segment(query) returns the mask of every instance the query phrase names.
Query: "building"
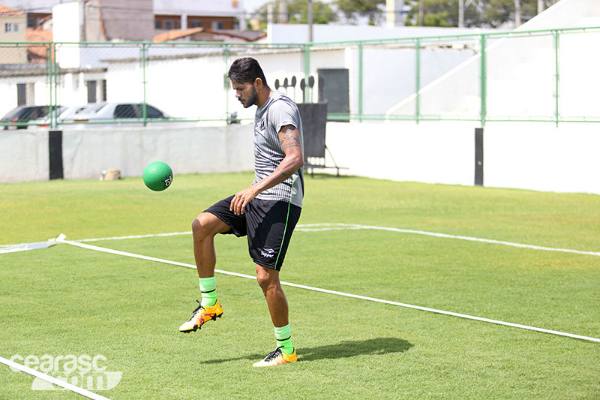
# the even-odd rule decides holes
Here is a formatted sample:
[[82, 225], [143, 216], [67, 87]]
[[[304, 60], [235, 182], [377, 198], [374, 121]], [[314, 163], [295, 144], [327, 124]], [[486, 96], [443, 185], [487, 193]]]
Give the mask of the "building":
[[218, 1], [210, 0], [154, 0], [154, 12], [156, 35], [172, 29], [205, 28], [215, 30], [246, 30], [245, 14], [242, 5], [242, 0], [222, 0]]
[[[22, 42], [26, 41], [26, 16], [24, 12], [13, 9], [0, 4], [0, 42]], [[12, 47], [2, 49], [2, 64], [18, 64], [27, 62], [27, 50], [23, 47]]]
[[62, 6], [76, 7], [73, 3], [78, 3], [82, 9], [81, 13], [80, 40], [85, 41], [151, 41], [155, 36], [171, 30], [185, 30], [189, 28], [202, 28], [214, 30], [246, 30], [246, 24], [242, 0], [129, 0], [125, 2], [121, 0], [86, 0], [82, 1], [54, 0], [4, 0], [4, 5], [25, 13], [21, 15], [29, 29], [37, 28], [53, 15], [53, 7]]

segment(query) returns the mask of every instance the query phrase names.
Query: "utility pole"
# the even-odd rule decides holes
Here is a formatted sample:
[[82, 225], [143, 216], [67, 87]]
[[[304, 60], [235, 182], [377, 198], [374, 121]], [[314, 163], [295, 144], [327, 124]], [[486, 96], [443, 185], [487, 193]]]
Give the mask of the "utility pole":
[[544, 0], [538, 0], [537, 5], [537, 13], [539, 14], [544, 11], [545, 7], [544, 2]]
[[267, 6], [267, 22], [269, 26], [273, 24], [274, 23], [273, 12], [273, 6], [270, 2]]
[[424, 21], [423, 23], [424, 17], [424, 0], [419, 0], [419, 26], [424, 26]]
[[459, 11], [458, 20], [458, 27], [460, 28], [464, 28], [464, 1], [466, 0], [458, 0]]
[[80, 27], [79, 25], [80, 31], [80, 42], [82, 42], [86, 41], [86, 34], [85, 13], [85, 3], [83, 0], [79, 0], [78, 3], [79, 3], [79, 7]]
[[288, 21], [288, 17], [287, 0], [279, 0], [279, 11], [277, 21], [278, 19], [278, 23], [282, 24], [286, 24]]
[[521, 4], [520, 0], [514, 0], [515, 6], [515, 28], [519, 27], [521, 24]]

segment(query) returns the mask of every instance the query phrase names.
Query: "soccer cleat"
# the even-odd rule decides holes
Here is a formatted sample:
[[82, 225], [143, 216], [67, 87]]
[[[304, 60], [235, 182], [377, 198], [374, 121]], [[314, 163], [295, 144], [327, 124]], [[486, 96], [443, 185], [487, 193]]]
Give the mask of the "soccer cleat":
[[298, 361], [295, 348], [293, 354], [289, 355], [282, 353], [281, 347], [277, 347], [274, 351], [270, 353], [262, 360], [253, 364], [254, 367], [260, 367], [275, 366], [290, 363]]
[[210, 320], [214, 320], [221, 317], [223, 313], [223, 309], [220, 304], [218, 300], [216, 302], [214, 306], [208, 307], [203, 307], [197, 299], [199, 305], [194, 311], [192, 315], [187, 322], [186, 322], [179, 327], [180, 332], [186, 333], [200, 329], [202, 325], [206, 322]]

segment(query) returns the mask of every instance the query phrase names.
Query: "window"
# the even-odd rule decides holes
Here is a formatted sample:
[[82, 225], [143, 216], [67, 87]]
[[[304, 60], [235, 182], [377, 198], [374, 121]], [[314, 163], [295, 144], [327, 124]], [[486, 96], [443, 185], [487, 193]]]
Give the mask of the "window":
[[[161, 111], [160, 111], [153, 107], [149, 105], [146, 105], [146, 114], [147, 118], [164, 118], [164, 116]], [[143, 105], [140, 105], [140, 109], [142, 110], [143, 109]], [[139, 112], [142, 113], [143, 111]]]
[[5, 33], [18, 33], [19, 31], [19, 24], [17, 23], [5, 23]]
[[101, 83], [101, 101], [103, 102], [107, 101], [107, 80], [102, 80]]
[[224, 29], [224, 22], [222, 21], [213, 21], [212, 23], [212, 27], [210, 27], [214, 30], [220, 30]]
[[96, 103], [97, 99], [97, 82], [95, 81], [88, 81], [86, 82], [87, 90], [87, 99], [88, 103]]
[[121, 104], [116, 107], [115, 112], [114, 114], [115, 118], [136, 118], [136, 113], [134, 108], [132, 104]]
[[25, 105], [27, 102], [27, 88], [25, 83], [18, 83], [17, 86], [17, 104], [18, 106]]
[[162, 21], [159, 19], [155, 19], [155, 29], [162, 29]]
[[172, 20], [168, 20], [164, 21], [164, 29], [169, 30], [170, 30], [174, 29], [174, 25]]
[[37, 19], [33, 17], [28, 17], [27, 20], [27, 28], [36, 28], [37, 26]]
[[193, 20], [195, 21], [191, 21], [189, 26], [192, 28], [195, 28], [202, 27], [202, 22], [197, 20]]

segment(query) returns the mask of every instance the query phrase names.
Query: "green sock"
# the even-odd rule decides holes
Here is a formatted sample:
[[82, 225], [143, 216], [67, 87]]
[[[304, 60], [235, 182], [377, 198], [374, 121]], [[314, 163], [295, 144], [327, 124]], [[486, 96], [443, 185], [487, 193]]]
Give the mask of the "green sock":
[[209, 278], [199, 278], [199, 283], [202, 297], [201, 302], [202, 307], [209, 307], [215, 305], [217, 300], [216, 293], [216, 280], [214, 276]]
[[281, 348], [282, 353], [289, 355], [293, 354], [294, 350], [291, 339], [291, 328], [289, 324], [283, 327], [276, 327], [274, 328], [277, 341], [277, 346]]

